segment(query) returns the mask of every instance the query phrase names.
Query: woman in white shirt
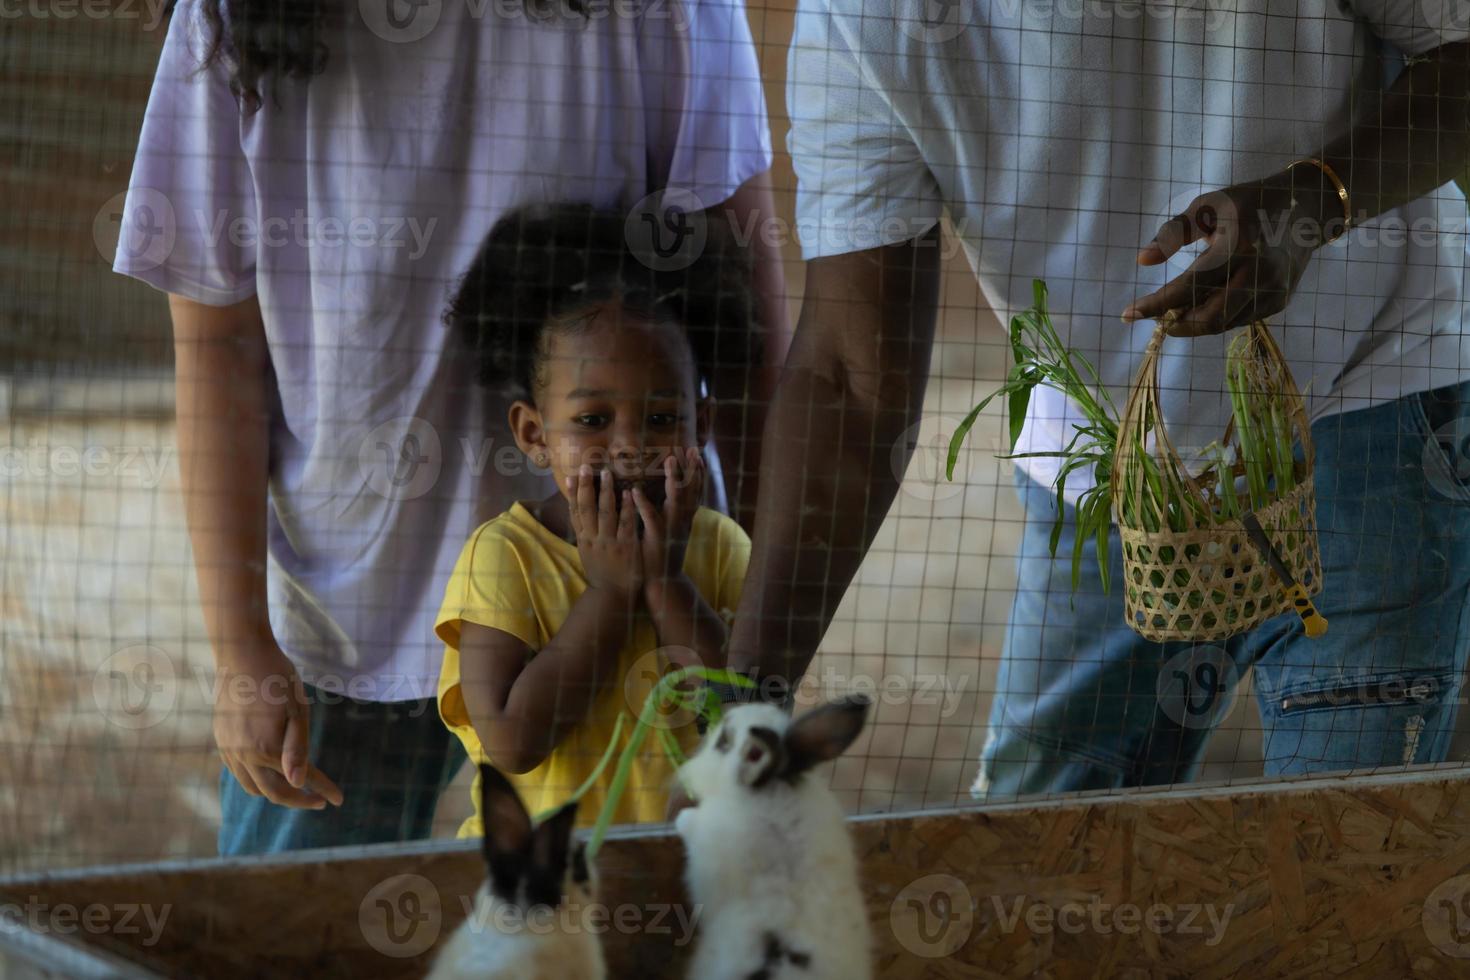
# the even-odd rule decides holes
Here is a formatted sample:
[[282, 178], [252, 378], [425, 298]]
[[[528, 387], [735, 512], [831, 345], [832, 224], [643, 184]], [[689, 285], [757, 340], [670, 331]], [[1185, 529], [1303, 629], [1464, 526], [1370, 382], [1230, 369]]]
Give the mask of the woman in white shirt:
[[[519, 498], [545, 495], [544, 476], [515, 460], [502, 406], [480, 389], [440, 317], [451, 286], [499, 215], [524, 203], [570, 201], [629, 208], [631, 234], [644, 227], [667, 236], [706, 220], [760, 221], [771, 209], [769, 135], [753, 45], [740, 0], [580, 3], [213, 0], [184, 0], [173, 13], [140, 139], [115, 268], [169, 293], [176, 343], [180, 463], [200, 593], [220, 680], [213, 730], [222, 756], [222, 854], [426, 837], [438, 795], [463, 759], [433, 707], [440, 657], [432, 620], [461, 544], [474, 528]], [[728, 465], [752, 448], [764, 379], [715, 394], [729, 403], [716, 428]], [[772, 364], [785, 353], [780, 266], [756, 238], [758, 279]]]

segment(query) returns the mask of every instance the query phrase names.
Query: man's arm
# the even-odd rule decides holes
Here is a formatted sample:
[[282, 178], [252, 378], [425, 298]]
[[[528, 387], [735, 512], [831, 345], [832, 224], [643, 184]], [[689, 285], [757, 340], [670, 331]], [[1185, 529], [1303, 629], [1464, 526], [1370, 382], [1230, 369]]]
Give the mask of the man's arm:
[[810, 261], [801, 317], [765, 428], [761, 468], [761, 488], [751, 562], [730, 643], [729, 667], [763, 678], [776, 676], [794, 685], [808, 666], [829, 623], [891, 505], [912, 451], [905, 432], [919, 420], [929, 371], [939, 287], [938, 225], [909, 243]]
[[[1411, 60], [1383, 97], [1378, 111], [1371, 112], [1326, 146], [1320, 156], [1336, 171], [1349, 192], [1354, 222], [1366, 220], [1415, 199], [1465, 174], [1470, 165], [1470, 41], [1445, 44]], [[1342, 216], [1342, 205], [1330, 181], [1319, 180], [1311, 168], [1295, 168], [1298, 195], [1308, 188], [1316, 194], [1318, 213], [1328, 223]]]
[[757, 366], [736, 366], [716, 372], [713, 383], [717, 405], [713, 436], [722, 460], [727, 497], [733, 516], [748, 532], [754, 525], [764, 422], [791, 339], [780, 245], [771, 244], [766, 234], [777, 216], [768, 170], [746, 181], [725, 203], [711, 212], [711, 218], [728, 222], [730, 232], [747, 239], [752, 263], [752, 283], [762, 329], [762, 361]]
[[[1183, 335], [1213, 334], [1263, 318], [1283, 309], [1316, 248], [1342, 231], [1344, 208], [1333, 181], [1315, 165], [1299, 164], [1259, 181], [1234, 186], [1196, 198], [1184, 212], [1167, 222], [1139, 255], [1139, 264], [1156, 266], [1196, 239], [1210, 244], [1188, 269], [1155, 292], [1138, 300], [1122, 313], [1125, 320], [1155, 319], [1171, 308], [1185, 310], [1172, 332]], [[1360, 223], [1415, 199], [1463, 175], [1470, 166], [1470, 42], [1452, 42], [1412, 59], [1381, 99], [1377, 108], [1366, 112], [1317, 155], [1338, 175], [1348, 192], [1352, 223]]]

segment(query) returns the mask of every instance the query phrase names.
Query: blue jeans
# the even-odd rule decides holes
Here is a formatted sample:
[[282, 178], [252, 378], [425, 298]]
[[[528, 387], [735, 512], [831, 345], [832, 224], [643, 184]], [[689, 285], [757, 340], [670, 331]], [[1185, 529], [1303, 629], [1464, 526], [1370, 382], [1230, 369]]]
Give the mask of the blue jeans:
[[287, 850], [411, 840], [429, 837], [437, 801], [467, 757], [458, 739], [442, 724], [434, 699], [393, 702], [364, 702], [305, 686], [310, 703], [310, 757], [313, 764], [336, 782], [344, 794], [343, 806], [313, 810], [284, 807], [246, 793], [228, 769], [221, 769], [220, 785], [222, 817], [218, 840], [219, 852], [224, 856], [273, 853]]
[[1185, 782], [1195, 777], [1211, 729], [1224, 717], [1242, 672], [1254, 666], [1268, 776], [1443, 761], [1451, 742], [1470, 635], [1470, 381], [1321, 420], [1311, 427], [1316, 451], [1316, 492], [1324, 591], [1313, 600], [1331, 625], [1324, 638], [1308, 639], [1295, 613], [1276, 617], [1250, 632], [1214, 646], [1147, 642], [1124, 624], [1121, 547], [1114, 528], [1110, 553], [1112, 595], [1103, 595], [1093, 541], [1086, 544], [1081, 585], [1070, 595], [1075, 513], [1070, 506], [1055, 560], [1048, 551], [1056, 495], [1018, 472], [1017, 485], [1027, 515], [1018, 561], [1018, 584], [974, 796], [992, 801], [1021, 795]]

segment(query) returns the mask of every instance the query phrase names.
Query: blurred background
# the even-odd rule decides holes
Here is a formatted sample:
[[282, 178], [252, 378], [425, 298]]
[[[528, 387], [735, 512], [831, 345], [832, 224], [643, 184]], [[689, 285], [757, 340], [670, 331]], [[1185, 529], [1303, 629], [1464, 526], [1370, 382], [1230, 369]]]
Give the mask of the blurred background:
[[[215, 853], [218, 763], [209, 734], [212, 658], [201, 618], [179, 490], [173, 423], [172, 345], [165, 295], [110, 272], [121, 204], [164, 31], [160, 0], [100, 0], [75, 5], [75, 16], [0, 18], [0, 185], [11, 219], [0, 223], [0, 718], [0, 873]], [[853, 811], [896, 810], [965, 802], [975, 774], [1014, 582], [1013, 564], [1021, 517], [1008, 464], [994, 458], [1001, 436], [999, 410], [976, 427], [952, 484], [942, 475], [948, 437], [972, 406], [1004, 377], [1004, 334], [950, 237], [934, 373], [903, 491], [813, 665], [814, 692], [870, 686], [878, 700], [876, 722], [836, 768], [833, 783]], [[749, 0], [749, 16], [767, 84], [779, 215], [790, 221], [794, 180], [787, 154], [784, 78], [794, 2]], [[1247, 683], [1210, 748], [1205, 780], [1259, 774], [1258, 721]], [[469, 805], [467, 770], [441, 806], [435, 833], [451, 837]], [[786, 269], [794, 324], [804, 274], [796, 243], [788, 243]]]

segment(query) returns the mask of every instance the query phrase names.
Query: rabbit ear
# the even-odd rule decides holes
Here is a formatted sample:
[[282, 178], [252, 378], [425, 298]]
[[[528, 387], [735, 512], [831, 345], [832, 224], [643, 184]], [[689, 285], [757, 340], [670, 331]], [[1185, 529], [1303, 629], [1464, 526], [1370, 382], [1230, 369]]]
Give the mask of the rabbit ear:
[[571, 839], [578, 807], [577, 801], [571, 801], [537, 826], [532, 835], [529, 866], [526, 879], [526, 892], [528, 905], [544, 904], [555, 907], [561, 902], [571, 854]]
[[532, 835], [531, 819], [514, 787], [504, 774], [482, 762], [479, 767], [482, 822], [484, 826], [483, 851], [489, 870], [492, 892], [503, 899], [514, 900], [518, 885], [527, 865]]
[[782, 773], [786, 764], [786, 754], [782, 746], [781, 738], [773, 729], [766, 727], [751, 727], [739, 747], [740, 756], [737, 766], [737, 778], [741, 784], [754, 788], [761, 788], [774, 776]]
[[853, 695], [823, 705], [810, 711], [793, 722], [785, 733], [784, 745], [788, 761], [784, 775], [794, 776], [806, 771], [818, 764], [835, 759], [847, 749], [862, 731], [870, 702], [866, 696]]
[[586, 842], [579, 842], [574, 848], [572, 856], [572, 868], [571, 875], [573, 883], [581, 885], [589, 883], [591, 876], [587, 855]]

